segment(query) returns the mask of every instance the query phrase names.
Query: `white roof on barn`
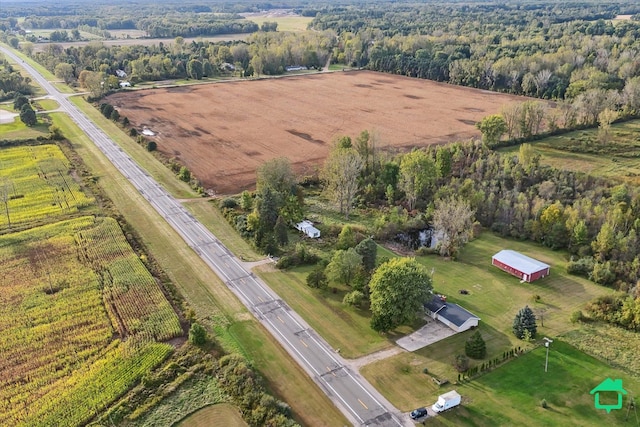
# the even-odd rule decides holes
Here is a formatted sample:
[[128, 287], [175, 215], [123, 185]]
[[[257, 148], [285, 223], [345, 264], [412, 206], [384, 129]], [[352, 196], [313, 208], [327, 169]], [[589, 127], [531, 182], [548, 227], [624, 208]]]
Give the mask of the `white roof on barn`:
[[542, 262], [512, 250], [502, 250], [494, 255], [492, 258], [497, 260], [518, 270], [523, 273], [532, 274], [536, 272], [550, 267], [550, 266]]

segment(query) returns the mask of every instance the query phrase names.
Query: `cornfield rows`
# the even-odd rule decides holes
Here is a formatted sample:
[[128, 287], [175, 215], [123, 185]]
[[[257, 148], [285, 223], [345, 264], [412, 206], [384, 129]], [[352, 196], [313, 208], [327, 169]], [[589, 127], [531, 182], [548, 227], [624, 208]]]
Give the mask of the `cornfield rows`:
[[124, 392], [170, 353], [171, 346], [156, 342], [182, 334], [178, 318], [152, 277], [130, 247], [116, 221], [110, 218], [81, 217], [15, 233], [0, 236], [0, 377], [0, 425], [59, 425], [72, 426], [84, 424], [97, 412]]
[[10, 148], [0, 150], [0, 231], [6, 231], [13, 225], [23, 224], [31, 221], [48, 217], [77, 212], [81, 208], [91, 205], [94, 201], [85, 195], [70, 174], [70, 169], [68, 161], [58, 146], [54, 145], [41, 145]]
[[117, 222], [110, 218], [99, 218], [93, 228], [79, 232], [75, 236], [80, 257], [95, 273], [102, 292], [105, 306], [116, 329], [122, 337], [137, 333], [148, 334], [152, 339], [162, 341], [181, 335], [181, 326], [173, 309], [164, 296], [155, 280], [129, 246]]

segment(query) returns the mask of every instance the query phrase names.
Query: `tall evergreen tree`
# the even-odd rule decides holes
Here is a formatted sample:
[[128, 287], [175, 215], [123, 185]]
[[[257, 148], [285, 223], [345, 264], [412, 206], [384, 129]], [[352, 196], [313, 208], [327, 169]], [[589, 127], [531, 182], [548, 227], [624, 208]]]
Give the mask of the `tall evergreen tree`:
[[282, 247], [287, 245], [289, 241], [288, 237], [287, 226], [285, 222], [282, 217], [283, 216], [278, 216], [275, 226], [274, 230], [277, 243]]
[[364, 268], [367, 272], [371, 272], [375, 268], [376, 264], [377, 250], [377, 246], [375, 242], [370, 237], [360, 242], [355, 248], [357, 253], [362, 256], [362, 264]]
[[528, 330], [530, 332], [531, 338], [534, 338], [537, 332], [537, 326], [535, 316], [532, 310], [527, 306], [523, 307], [516, 315], [514, 319], [513, 326], [513, 332], [519, 339], [523, 339], [525, 335], [525, 330]]
[[22, 122], [26, 125], [30, 127], [36, 124], [37, 123], [37, 119], [35, 111], [30, 107], [32, 106], [28, 103], [22, 106], [20, 114], [20, 118]]
[[469, 357], [476, 359], [483, 359], [486, 355], [486, 344], [478, 330], [465, 342], [465, 354]]

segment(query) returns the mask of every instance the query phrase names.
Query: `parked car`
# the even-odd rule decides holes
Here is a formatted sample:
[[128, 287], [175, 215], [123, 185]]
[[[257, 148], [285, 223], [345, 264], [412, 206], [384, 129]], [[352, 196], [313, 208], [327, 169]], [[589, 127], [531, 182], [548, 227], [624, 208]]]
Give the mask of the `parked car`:
[[417, 419], [427, 415], [427, 410], [425, 407], [421, 407], [414, 410], [410, 413], [410, 417], [413, 419]]

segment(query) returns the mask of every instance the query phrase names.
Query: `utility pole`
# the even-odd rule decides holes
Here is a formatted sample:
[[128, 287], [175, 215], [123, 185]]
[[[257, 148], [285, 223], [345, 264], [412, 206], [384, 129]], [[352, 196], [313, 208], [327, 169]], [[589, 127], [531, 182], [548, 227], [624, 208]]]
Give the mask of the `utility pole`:
[[545, 337], [542, 339], [546, 342], [544, 344], [546, 348], [545, 370], [546, 373], [548, 369], [548, 363], [549, 349], [550, 343], [552, 343], [554, 341], [546, 337]]

